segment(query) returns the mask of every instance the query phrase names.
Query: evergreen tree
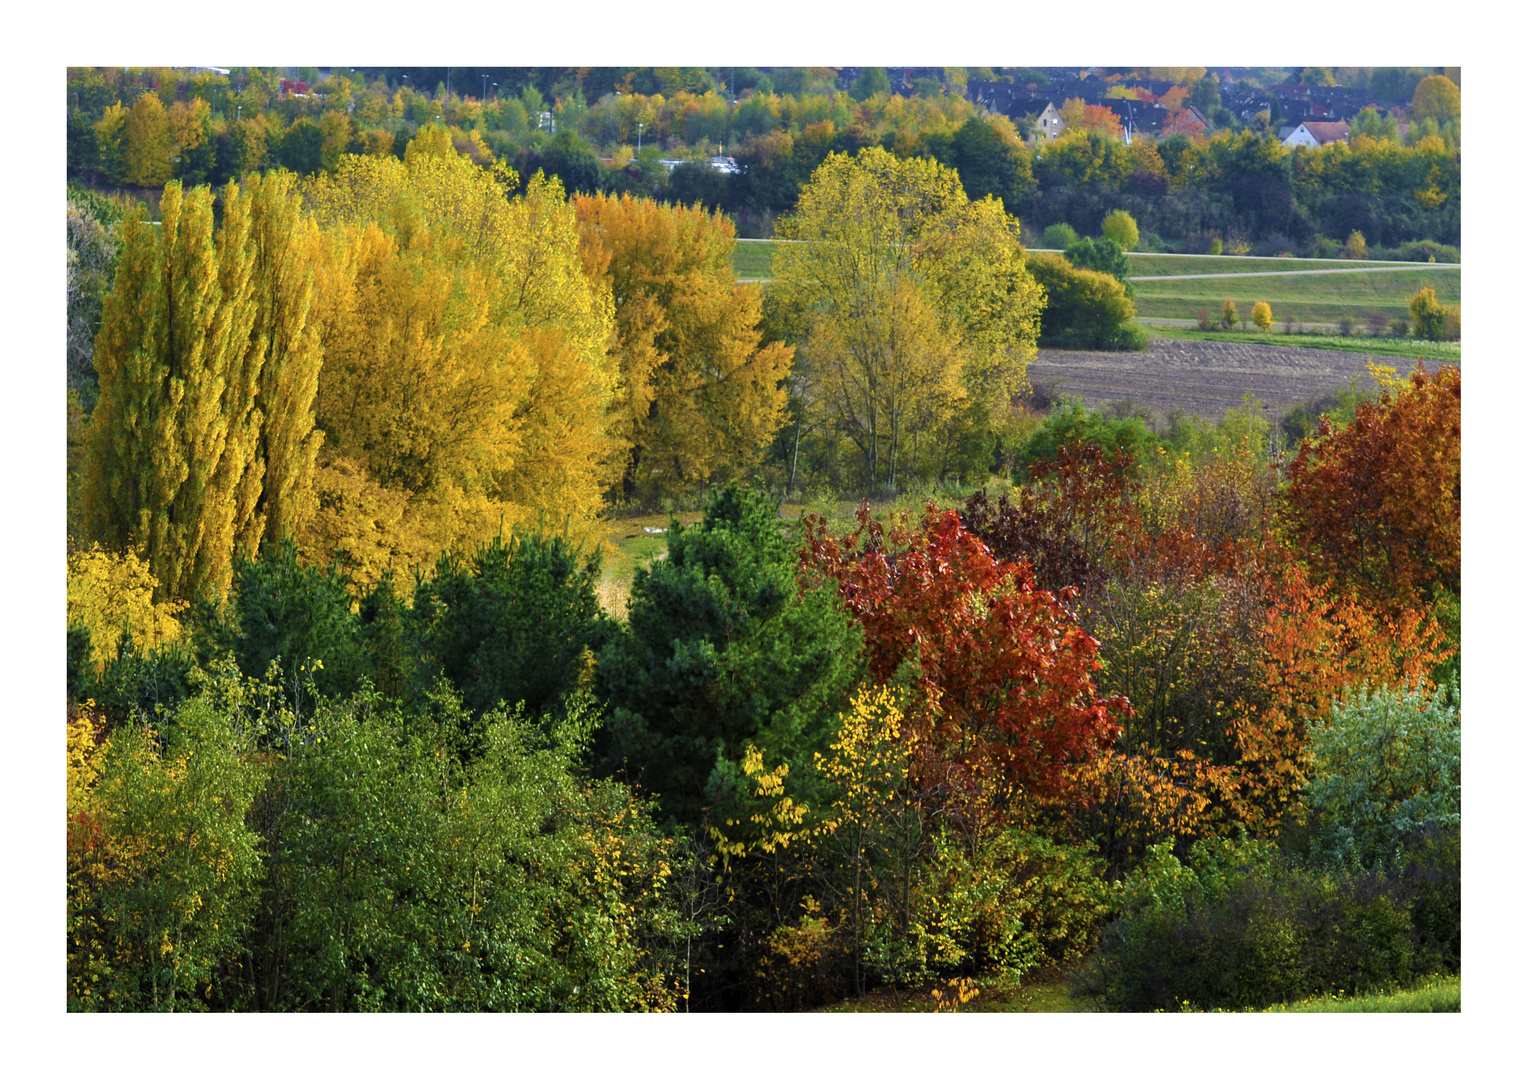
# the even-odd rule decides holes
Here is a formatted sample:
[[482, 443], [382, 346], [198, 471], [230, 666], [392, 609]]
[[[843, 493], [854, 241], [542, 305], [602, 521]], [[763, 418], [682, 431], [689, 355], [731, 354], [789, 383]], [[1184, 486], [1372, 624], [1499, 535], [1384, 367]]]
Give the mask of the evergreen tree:
[[730, 801], [743, 775], [737, 765], [752, 742], [770, 758], [793, 763], [793, 775], [809, 776], [812, 751], [826, 749], [826, 735], [863, 669], [858, 657], [858, 632], [839, 607], [834, 589], [802, 589], [798, 584], [795, 558], [771, 498], [730, 485], [714, 494], [701, 523], [687, 529], [675, 522], [670, 525], [668, 558], [638, 572], [632, 591], [629, 628], [600, 652], [596, 678], [610, 709], [606, 723], [605, 766], [659, 797], [663, 813], [685, 823], [699, 822], [705, 806]]

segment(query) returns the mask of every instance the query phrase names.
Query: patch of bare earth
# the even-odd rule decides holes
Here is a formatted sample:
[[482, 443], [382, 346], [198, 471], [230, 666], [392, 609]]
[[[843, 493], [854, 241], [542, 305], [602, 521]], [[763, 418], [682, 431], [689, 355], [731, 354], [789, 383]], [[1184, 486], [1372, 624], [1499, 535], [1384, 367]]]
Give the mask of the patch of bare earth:
[[1274, 417], [1300, 403], [1347, 385], [1354, 376], [1366, 376], [1368, 360], [1405, 371], [1410, 365], [1399, 358], [1342, 351], [1242, 343], [1154, 338], [1146, 351], [1134, 353], [1042, 349], [1028, 370], [1031, 383], [1054, 394], [1078, 396], [1091, 411], [1128, 398], [1134, 405], [1164, 417], [1176, 408], [1218, 423], [1229, 409], [1242, 405], [1243, 395], [1251, 391]]

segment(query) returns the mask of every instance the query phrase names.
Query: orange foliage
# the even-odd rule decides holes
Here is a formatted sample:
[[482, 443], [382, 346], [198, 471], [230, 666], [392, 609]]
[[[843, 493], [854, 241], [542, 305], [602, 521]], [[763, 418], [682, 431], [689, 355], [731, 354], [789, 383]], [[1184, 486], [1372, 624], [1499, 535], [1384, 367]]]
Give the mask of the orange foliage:
[[1416, 369], [1394, 394], [1385, 386], [1377, 403], [1362, 402], [1352, 423], [1339, 432], [1323, 417], [1318, 437], [1306, 441], [1290, 466], [1286, 501], [1288, 521], [1317, 578], [1357, 591], [1394, 612], [1423, 602], [1437, 585], [1459, 594], [1461, 562], [1461, 393], [1459, 368], [1446, 366], [1429, 374], [1419, 359]]

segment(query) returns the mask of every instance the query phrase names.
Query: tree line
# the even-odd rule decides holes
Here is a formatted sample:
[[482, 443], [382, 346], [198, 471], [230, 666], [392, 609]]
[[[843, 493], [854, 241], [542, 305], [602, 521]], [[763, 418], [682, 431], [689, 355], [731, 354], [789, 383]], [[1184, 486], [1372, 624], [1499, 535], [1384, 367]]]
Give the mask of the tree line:
[[[1326, 254], [1356, 229], [1385, 250], [1420, 241], [1459, 246], [1458, 94], [1454, 84], [1452, 111], [1422, 118], [1406, 145], [1376, 117], [1357, 120], [1353, 141], [1314, 149], [1285, 149], [1266, 125], [1190, 126], [1123, 143], [1112, 113], [1076, 102], [1064, 137], [1034, 143], [1005, 116], [986, 113], [953, 85], [911, 98], [880, 91], [860, 96], [821, 76], [781, 93], [762, 76], [736, 99], [681, 79], [643, 91], [630, 79], [591, 102], [572, 77], [549, 99], [535, 80], [479, 98], [470, 86], [431, 93], [398, 78], [395, 86], [340, 69], [297, 96], [274, 74], [249, 68], [235, 78], [144, 69], [70, 69], [69, 175], [136, 187], [158, 187], [171, 178], [219, 184], [277, 165], [304, 175], [331, 170], [346, 153], [400, 156], [419, 128], [441, 124], [459, 150], [481, 162], [504, 161], [525, 179], [539, 170], [559, 177], [568, 191], [638, 194], [721, 210], [732, 217], [743, 235], [769, 236], [775, 219], [793, 209], [802, 187], [825, 157], [877, 145], [901, 157], [929, 157], [956, 170], [973, 201], [991, 194], [1036, 231], [1060, 222], [1094, 235], [1104, 215], [1123, 206], [1137, 218], [1148, 250], [1203, 251], [1218, 240], [1232, 252]], [[738, 173], [720, 173], [707, 163], [710, 153], [725, 151], [736, 158]]]

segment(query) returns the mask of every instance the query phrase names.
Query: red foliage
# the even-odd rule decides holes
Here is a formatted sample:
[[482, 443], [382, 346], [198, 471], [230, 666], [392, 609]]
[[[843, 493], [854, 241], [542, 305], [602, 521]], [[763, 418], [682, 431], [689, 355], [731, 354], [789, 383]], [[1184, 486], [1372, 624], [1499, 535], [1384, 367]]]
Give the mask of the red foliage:
[[1096, 445], [1079, 443], [1059, 450], [1055, 460], [1038, 463], [1031, 471], [1034, 484], [1016, 492], [1013, 502], [1003, 494], [994, 509], [984, 490], [971, 495], [960, 517], [962, 525], [981, 539], [1000, 560], [1029, 563], [1037, 586], [1057, 592], [1070, 585], [1085, 593], [1105, 572], [1106, 555], [1123, 539], [1140, 533], [1142, 523], [1132, 504], [1140, 485], [1129, 478], [1131, 458], [1121, 450], [1108, 457]]
[[1323, 417], [1318, 436], [1304, 443], [1288, 470], [1286, 517], [1298, 545], [1318, 578], [1359, 592], [1394, 612], [1426, 601], [1435, 585], [1459, 595], [1461, 555], [1461, 396], [1459, 368], [1442, 367], [1429, 375], [1421, 362], [1395, 396], [1387, 388], [1377, 403], [1361, 403], [1354, 421], [1339, 432]]
[[940, 511], [930, 502], [917, 532], [900, 522], [888, 531], [871, 520], [867, 503], [858, 510], [859, 529], [843, 537], [832, 536], [821, 517], [808, 517], [803, 565], [819, 569], [837, 582], [842, 600], [864, 629], [871, 677], [879, 683], [911, 680], [930, 743], [943, 761], [977, 776], [991, 770], [1037, 795], [1056, 795], [1065, 785], [1069, 767], [1106, 749], [1119, 734], [1113, 715], [1129, 709], [1123, 698], [1097, 700], [1092, 681], [1098, 645], [1053, 593], [1037, 589], [1028, 566], [1002, 562], [949, 511]]

